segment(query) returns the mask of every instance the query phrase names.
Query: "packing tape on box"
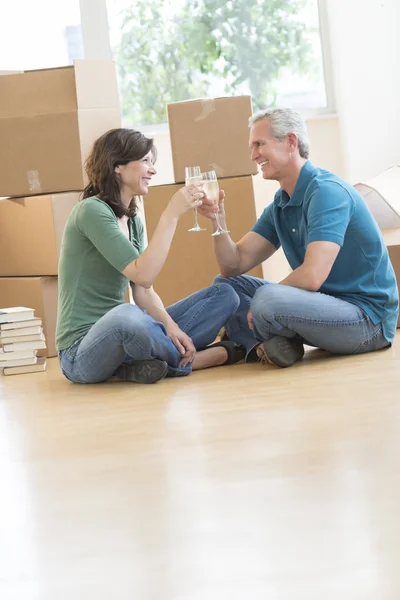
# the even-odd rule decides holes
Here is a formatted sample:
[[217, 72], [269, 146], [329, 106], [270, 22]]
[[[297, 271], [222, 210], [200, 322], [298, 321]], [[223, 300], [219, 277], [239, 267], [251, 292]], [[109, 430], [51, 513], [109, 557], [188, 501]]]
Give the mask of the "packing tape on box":
[[39, 178], [39, 172], [35, 170], [31, 170], [27, 172], [27, 178], [30, 192], [35, 193], [40, 193], [42, 190]]
[[215, 106], [215, 102], [214, 99], [206, 99], [200, 101], [201, 105], [201, 114], [193, 120], [196, 121], [194, 122], [205, 120], [210, 114], [216, 110]]

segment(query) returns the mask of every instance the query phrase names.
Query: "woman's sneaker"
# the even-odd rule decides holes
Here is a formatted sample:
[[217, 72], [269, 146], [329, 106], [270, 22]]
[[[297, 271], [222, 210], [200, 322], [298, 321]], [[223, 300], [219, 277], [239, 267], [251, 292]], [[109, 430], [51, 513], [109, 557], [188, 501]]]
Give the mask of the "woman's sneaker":
[[282, 368], [290, 367], [296, 362], [302, 359], [304, 352], [304, 347], [302, 342], [295, 338], [287, 338], [280, 336], [274, 336], [274, 337], [258, 346], [256, 350], [259, 360], [263, 363], [269, 363]]
[[158, 359], [146, 359], [144, 360], [133, 360], [127, 363], [122, 364], [116, 371], [115, 375], [119, 380], [147, 384], [154, 383], [160, 380], [166, 376], [168, 370], [168, 366], [166, 362]]

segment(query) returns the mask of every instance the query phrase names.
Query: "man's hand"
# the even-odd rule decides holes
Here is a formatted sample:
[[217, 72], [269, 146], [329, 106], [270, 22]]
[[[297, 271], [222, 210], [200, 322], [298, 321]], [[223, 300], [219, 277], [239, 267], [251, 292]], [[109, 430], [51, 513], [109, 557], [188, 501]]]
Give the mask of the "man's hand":
[[248, 326], [249, 326], [250, 330], [254, 330], [253, 316], [252, 315], [251, 311], [249, 310], [247, 314], [247, 318]]
[[200, 214], [205, 217], [211, 220], [216, 220], [216, 213], [225, 214], [224, 207], [224, 200], [225, 194], [224, 190], [219, 190], [219, 204], [217, 205], [211, 200], [206, 196], [203, 199], [202, 205], [197, 209]]
[[182, 358], [179, 364], [179, 367], [184, 367], [193, 362], [196, 352], [196, 350], [194, 346], [191, 338], [184, 332], [180, 329], [176, 323], [166, 326], [168, 338], [169, 337], [176, 347], [182, 356]]

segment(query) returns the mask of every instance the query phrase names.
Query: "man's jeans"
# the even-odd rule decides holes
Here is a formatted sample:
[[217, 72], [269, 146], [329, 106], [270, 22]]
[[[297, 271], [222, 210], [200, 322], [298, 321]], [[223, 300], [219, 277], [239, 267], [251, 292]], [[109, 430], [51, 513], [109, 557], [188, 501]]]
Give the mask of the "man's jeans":
[[[239, 310], [225, 323], [225, 330], [228, 338], [245, 347], [248, 355], [251, 350], [262, 341], [267, 341], [275, 336], [301, 339], [305, 344], [317, 347], [336, 354], [356, 354], [378, 350], [391, 345], [383, 336], [381, 323], [374, 325], [367, 315], [358, 306], [329, 295], [276, 284], [255, 277], [245, 276], [225, 278], [219, 275], [213, 282], [221, 284], [228, 282], [237, 293], [240, 299]], [[253, 316], [254, 332], [248, 327], [247, 314], [250, 308]], [[251, 354], [250, 359], [255, 357]]]
[[[96, 383], [108, 380], [120, 365], [133, 359], [158, 359], [166, 361], [168, 365], [168, 376], [184, 376], [190, 374], [192, 369], [191, 364], [183, 368], [178, 367], [181, 357], [180, 353], [167, 335], [163, 324], [156, 321], [140, 308], [132, 304], [122, 304], [111, 310], [94, 324], [86, 335], [78, 340], [68, 348], [59, 352], [59, 356], [62, 372], [69, 380], [79, 383]], [[228, 319], [233, 316], [239, 305], [239, 298], [233, 288], [225, 283], [218, 283], [195, 293], [167, 308], [167, 312], [183, 331], [191, 337], [197, 350], [204, 348], [215, 340], [218, 333]]]

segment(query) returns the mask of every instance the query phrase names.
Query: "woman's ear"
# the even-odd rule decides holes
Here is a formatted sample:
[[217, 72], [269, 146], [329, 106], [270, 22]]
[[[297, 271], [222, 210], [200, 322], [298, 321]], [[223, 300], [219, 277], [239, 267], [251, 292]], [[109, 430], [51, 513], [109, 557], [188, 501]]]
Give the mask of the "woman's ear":
[[121, 172], [121, 167], [120, 165], [116, 165], [114, 168], [114, 172], [117, 174], [120, 174]]

